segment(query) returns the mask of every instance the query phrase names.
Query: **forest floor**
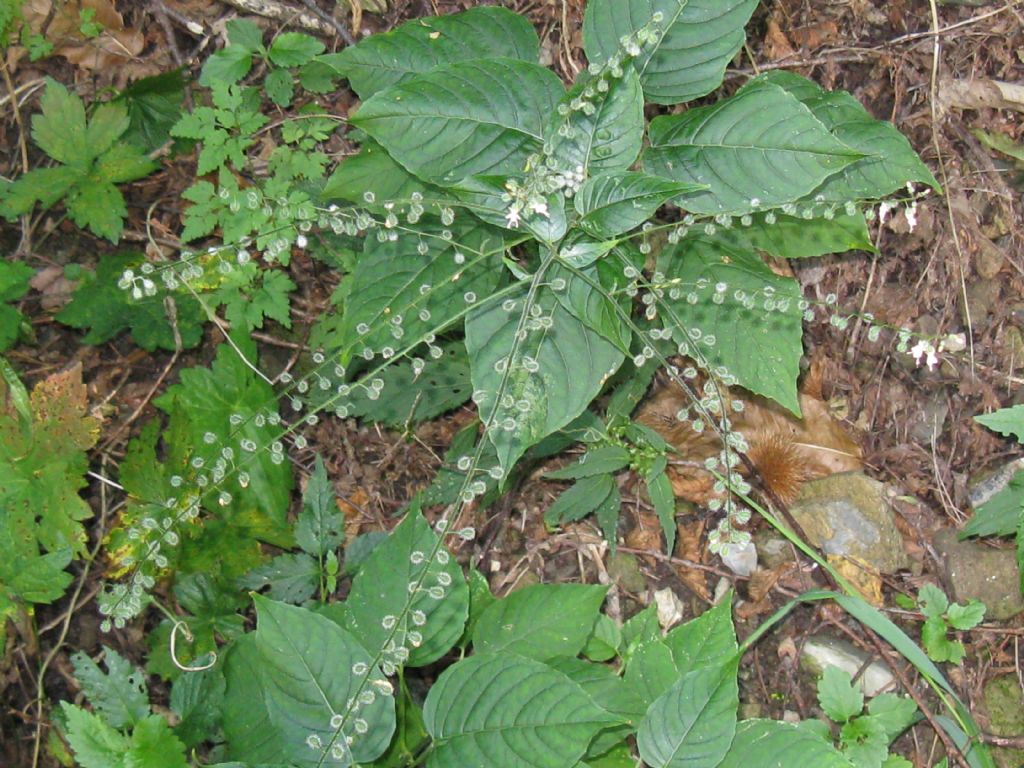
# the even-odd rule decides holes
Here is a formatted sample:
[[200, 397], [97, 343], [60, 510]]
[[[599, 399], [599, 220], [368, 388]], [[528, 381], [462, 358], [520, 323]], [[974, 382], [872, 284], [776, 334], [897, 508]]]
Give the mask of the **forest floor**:
[[[857, 252], [794, 263], [794, 271], [810, 299], [836, 294], [840, 310], [872, 313], [884, 323], [935, 336], [965, 332], [969, 346], [930, 370], [854, 325], [842, 331], [820, 320], [805, 327], [805, 353], [821, 373], [823, 399], [860, 446], [866, 473], [894, 488], [910, 570], [890, 579], [886, 590], [913, 594], [922, 583], [942, 581], [932, 537], [936, 529], [961, 527], [969, 516], [968, 483], [1019, 456], [1017, 447], [972, 421], [976, 415], [1024, 401], [1024, 119], [1024, 103], [1007, 99], [991, 81], [1024, 82], [1024, 4], [913, 0], [768, 0], [754, 13], [746, 46], [729, 68], [723, 89], [731, 93], [753, 74], [777, 67], [796, 71], [831, 89], [847, 89], [875, 116], [891, 121], [907, 136], [943, 186], [944, 194], [922, 200], [913, 231], [901, 211], [873, 229], [878, 255]], [[39, 272], [19, 309], [31, 320], [36, 340], [8, 351], [7, 357], [28, 385], [79, 362], [92, 406], [102, 405], [105, 420], [91, 469], [106, 474], [122, 459], [127, 441], [154, 411], [151, 400], [187, 366], [206, 363], [211, 343], [180, 355], [140, 352], [125, 336], [100, 346], [83, 346], [79, 334], [51, 319], [68, 298], [67, 263], [91, 264], [115, 247], [53, 218], [41, 221], [30, 253], [18, 255]], [[36, 109], [43, 76], [53, 77], [88, 97], [179, 66], [196, 74], [227, 19], [246, 14], [232, 3], [200, 0], [88, 1], [122, 20], [115, 45], [133, 53], [108, 59], [86, 44], [68, 44], [43, 61], [8, 58], [23, 120]], [[321, 452], [338, 493], [364, 530], [391, 528], [395, 512], [432, 478], [451, 439], [473, 416], [463, 409], [402, 435], [349, 421], [324, 420], [310, 436], [309, 454], [295, 457], [305, 467]], [[561, 489], [536, 475], [476, 521], [480, 537], [466, 551], [490, 576], [495, 593], [534, 581], [598, 581], [610, 565], [597, 528], [584, 522], [553, 533], [543, 526], [543, 512]], [[138, 663], [144, 657], [147, 626], [140, 624], [101, 637], [94, 602], [99, 576], [93, 576], [77, 602], [67, 637], [58, 637], [69, 607], [67, 600], [37, 610], [39, 634], [34, 647], [13, 635], [0, 671], [0, 766], [30, 766], [39, 715], [35, 703], [40, 662], [60, 641], [63, 645], [43, 682], [50, 701], [75, 695], [69, 658], [76, 651], [96, 652], [101, 639]], [[649, 603], [654, 590], [672, 586], [688, 613], [699, 611], [722, 577], [735, 581], [741, 597], [750, 589], [708, 552], [702, 534], [714, 517], [699, 512], [683, 520], [676, 558], [659, 555], [658, 540], [634, 535], [631, 529], [649, 524], [645, 503], [627, 488], [624, 534], [639, 577], [624, 592], [633, 606]], [[857, 643], [859, 635], [826, 610], [807, 607], [758, 647], [745, 666], [745, 692], [769, 716], [810, 715], [815, 699], [808, 678], [794, 674], [794, 648], [822, 628]], [[984, 691], [990, 680], [1007, 676], [1024, 698], [1024, 624], [1019, 617], [963, 633], [969, 654], [952, 678], [985, 727]], [[154, 221], [166, 234], [180, 231], [180, 193], [194, 177], [194, 156], [165, 157], [160, 171], [126, 189], [130, 213], [122, 245], [140, 247]], [[557, 72], [569, 78], [584, 65], [581, 35], [583, 0], [511, 0], [503, 4], [530, 17]], [[333, 281], [299, 257], [292, 262], [291, 277], [299, 285], [295, 332], [269, 327], [257, 337], [267, 366], [287, 364], [303, 347], [303, 328], [325, 307]], [[440, 0], [391, 0], [385, 13], [362, 12], [359, 34], [385, 30], [409, 18], [494, 3]], [[0, 172], [9, 179], [21, 172], [24, 136], [6, 97], [0, 116]], [[803, 574], [779, 579], [751, 619], [763, 618], [813, 577]], [[932, 765], [934, 738], [916, 727], [898, 750], [919, 765]], [[3, 253], [12, 254], [23, 240], [17, 223], [0, 224]], [[355, 104], [348, 92], [329, 96], [327, 109], [343, 115]], [[903, 626], [916, 637], [920, 617], [905, 613]], [[34, 13], [47, 13], [50, 0], [27, 0]], [[93, 480], [83, 495], [96, 503], [100, 483]], [[339, 38], [322, 37], [330, 50], [345, 45]], [[1016, 147], [1017, 160], [990, 147]]]

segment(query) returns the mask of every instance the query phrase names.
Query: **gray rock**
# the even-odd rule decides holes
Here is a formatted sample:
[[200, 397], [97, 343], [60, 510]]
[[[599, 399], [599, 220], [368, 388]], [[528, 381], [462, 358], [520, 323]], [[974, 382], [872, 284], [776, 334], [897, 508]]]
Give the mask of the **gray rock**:
[[781, 536], [773, 529], [763, 529], [753, 533], [753, 540], [756, 546], [760, 563], [765, 569], [773, 569], [786, 563], [794, 561], [793, 549], [787, 540]]
[[637, 558], [631, 553], [618, 552], [608, 557], [606, 567], [609, 576], [614, 583], [627, 592], [636, 594], [643, 593], [647, 587], [647, 580], [641, 571]]
[[909, 560], [903, 548], [902, 538], [895, 524], [894, 513], [888, 500], [885, 485], [859, 472], [848, 472], [835, 474], [807, 483], [790, 509], [793, 516], [802, 527], [812, 543], [827, 554], [855, 558], [882, 573], [891, 573], [909, 567]]
[[758, 558], [757, 546], [752, 541], [740, 546], [730, 546], [721, 556], [723, 563], [734, 573], [742, 577], [749, 577], [756, 569]]
[[[871, 658], [868, 654], [847, 642], [828, 635], [817, 635], [810, 638], [805, 642], [801, 654], [801, 666], [816, 676], [820, 675], [828, 665], [838, 667], [854, 677]], [[887, 665], [880, 661], [874, 661], [869, 664], [859, 679], [864, 694], [869, 697], [890, 689], [893, 685], [895, 678]]]
[[1005, 621], [1024, 611], [1024, 600], [1020, 588], [1020, 573], [1017, 565], [1015, 552], [1011, 549], [996, 549], [974, 540], [958, 541], [956, 530], [949, 528], [937, 532], [934, 537], [934, 545], [942, 560], [943, 570], [943, 580], [951, 597], [961, 604], [975, 598], [987, 606], [986, 619]]
[[[989, 730], [996, 736], [1016, 738], [1024, 737], [1024, 695], [1016, 678], [1010, 674], [987, 681], [984, 687], [983, 696], [985, 709], [989, 720]], [[993, 747], [992, 752], [998, 768], [1018, 768], [1024, 764], [1024, 749], [1016, 749]]]

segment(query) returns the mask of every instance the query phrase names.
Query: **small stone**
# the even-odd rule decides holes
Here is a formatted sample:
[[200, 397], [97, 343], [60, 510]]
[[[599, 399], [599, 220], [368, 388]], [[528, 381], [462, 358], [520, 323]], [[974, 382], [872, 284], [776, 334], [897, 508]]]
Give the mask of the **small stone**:
[[1024, 335], [1018, 327], [1010, 326], [1005, 329], [1003, 336], [1001, 348], [1003, 365], [1009, 369], [1018, 370], [1024, 362]]
[[975, 269], [981, 277], [987, 279], [994, 278], [1003, 268], [1006, 258], [1004, 252], [988, 238], [978, 238], [978, 247], [975, 256]]
[[647, 587], [647, 581], [640, 569], [639, 562], [635, 556], [629, 553], [617, 552], [608, 557], [606, 567], [608, 574], [612, 581], [625, 591], [636, 594], [643, 593]]
[[[818, 677], [828, 666], [834, 666], [847, 672], [853, 679], [872, 657], [847, 642], [828, 635], [818, 635], [810, 638], [804, 643], [801, 655], [801, 666]], [[869, 697], [891, 689], [895, 679], [888, 666], [882, 662], [877, 660], [869, 663], [858, 681], [865, 695]]]
[[949, 412], [949, 406], [944, 396], [933, 398], [925, 402], [911, 417], [909, 424], [909, 435], [916, 443], [928, 445], [937, 440], [942, 431]]
[[[987, 325], [989, 316], [999, 300], [1000, 292], [1000, 282], [991, 278], [989, 279], [980, 279], [969, 283], [966, 290], [967, 305], [970, 309], [970, 325], [979, 326]], [[965, 323], [967, 323], [966, 313], [961, 303], [961, 312]]]
[[778, 535], [772, 530], [761, 530], [754, 533], [753, 539], [756, 544], [760, 563], [766, 569], [774, 569], [784, 564], [794, 561], [793, 548], [786, 539]]
[[685, 606], [672, 589], [664, 588], [655, 592], [654, 596], [659, 624], [666, 631], [683, 620]]
[[758, 553], [757, 548], [752, 540], [741, 546], [729, 546], [721, 558], [723, 563], [735, 574], [742, 577], [749, 577], [757, 567]]
[[1024, 600], [1020, 588], [1020, 575], [1014, 549], [997, 549], [973, 540], [959, 541], [956, 529], [948, 528], [935, 533], [934, 545], [942, 560], [944, 572], [943, 579], [951, 598], [957, 602], [966, 603], [973, 598], [987, 605], [986, 620], [1005, 621], [1024, 611]]

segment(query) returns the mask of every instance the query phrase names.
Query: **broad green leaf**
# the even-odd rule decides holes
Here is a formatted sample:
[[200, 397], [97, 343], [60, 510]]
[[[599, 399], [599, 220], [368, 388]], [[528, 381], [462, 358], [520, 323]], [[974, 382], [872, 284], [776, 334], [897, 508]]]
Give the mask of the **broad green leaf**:
[[568, 226], [565, 208], [565, 196], [561, 193], [551, 193], [545, 199], [546, 211], [538, 212], [528, 209], [521, 212], [519, 221], [510, 218], [506, 184], [512, 182], [521, 183], [524, 177], [518, 173], [511, 176], [497, 175], [478, 175], [463, 180], [448, 190], [458, 198], [462, 206], [486, 223], [512, 230], [521, 230], [529, 233], [543, 243], [553, 244], [565, 236]]
[[918, 603], [923, 614], [928, 618], [936, 617], [937, 618], [943, 615], [949, 606], [949, 600], [945, 593], [939, 588], [933, 584], [928, 583], [922, 586], [918, 594]]
[[854, 765], [861, 766], [881, 766], [888, 754], [888, 740], [886, 736], [886, 730], [878, 718], [867, 716], [854, 718], [841, 727], [839, 739], [841, 750]]
[[[466, 338], [477, 405], [489, 426], [488, 437], [497, 450], [499, 465], [507, 473], [527, 449], [580, 415], [621, 363], [624, 356], [615, 346], [585, 326], [565, 310], [550, 290], [542, 288], [534, 294], [525, 284], [506, 298], [484, 303], [471, 311], [466, 322]], [[536, 321], [536, 325], [526, 322], [526, 339], [517, 340], [522, 316]], [[533, 316], [550, 318], [550, 327]]]
[[322, 457], [318, 454], [303, 497], [303, 506], [296, 521], [295, 532], [296, 543], [308, 554], [320, 557], [338, 548], [344, 542], [344, 517], [337, 505], [333, 486], [327, 475]]
[[564, 768], [572, 765], [584, 755], [595, 733], [622, 720], [596, 705], [580, 686], [565, 675], [539, 662], [509, 653], [471, 656], [449, 667], [438, 679], [428, 694], [424, 708], [424, 721], [434, 743], [427, 762], [428, 768], [465, 768], [469, 766], [520, 766], [524, 768]]
[[769, 214], [753, 215], [750, 226], [735, 226], [719, 233], [720, 239], [740, 249], [759, 251], [775, 257], [786, 258], [808, 258], [854, 250], [877, 251], [871, 239], [863, 213], [857, 212], [852, 215], [840, 212], [830, 219], [820, 216], [810, 219], [771, 212], [771, 223], [767, 220]]
[[90, 178], [81, 180], [65, 199], [69, 216], [74, 223], [83, 229], [88, 228], [96, 234], [116, 243], [119, 239], [127, 213], [127, 207], [122, 193], [111, 183]]
[[374, 237], [367, 237], [364, 253], [357, 263], [345, 311], [339, 340], [343, 359], [347, 360], [368, 350], [387, 356], [385, 349], [398, 350], [455, 321], [471, 307], [490, 295], [501, 276], [500, 259], [505, 244], [496, 231], [468, 219], [452, 227], [453, 238], [444, 239], [439, 225], [423, 226], [421, 236], [403, 235], [397, 241], [381, 243]]
[[705, 667], [719, 665], [737, 652], [737, 641], [732, 619], [732, 594], [731, 592], [714, 606], [696, 618], [675, 628], [666, 635], [663, 641], [670, 652], [677, 671], [681, 674]]
[[150, 714], [149, 698], [144, 674], [114, 650], [104, 647], [104, 661], [107, 671], [103, 671], [88, 655], [81, 651], [71, 656], [76, 678], [90, 703], [110, 726], [116, 729], [129, 728]]
[[879, 198], [901, 189], [908, 182], [917, 182], [938, 190], [938, 183], [904, 136], [890, 123], [873, 118], [851, 94], [842, 91], [828, 92], [809, 80], [790, 72], [775, 71], [759, 76], [743, 87], [741, 91], [768, 83], [783, 88], [807, 106], [818, 120], [826, 126], [835, 137], [851, 148], [863, 153], [864, 157], [826, 180], [813, 194], [814, 201], [842, 203], [852, 200]]
[[385, 541], [378, 545], [360, 567], [346, 603], [346, 628], [368, 649], [376, 653], [390, 644], [407, 649], [407, 662], [392, 653], [389, 661], [396, 666], [424, 666], [434, 662], [452, 648], [462, 634], [469, 608], [469, 590], [461, 570], [422, 515], [411, 511]]
[[419, 75], [377, 93], [362, 105], [350, 122], [365, 131], [386, 148], [397, 161], [424, 180], [443, 185], [452, 185], [469, 176], [521, 172], [528, 156], [541, 148], [543, 127], [565, 89], [551, 70], [515, 59], [496, 58], [460, 62]]
[[294, 95], [294, 83], [290, 70], [280, 68], [271, 70], [265, 78], [263, 84], [263, 90], [274, 104], [281, 107], [286, 107], [290, 105]]
[[947, 619], [951, 628], [956, 630], [965, 631], [973, 628], [982, 622], [987, 609], [984, 603], [972, 598], [966, 605], [957, 603], [949, 606], [947, 610]]
[[125, 766], [124, 754], [128, 747], [128, 739], [103, 721], [100, 717], [66, 701], [62, 701], [61, 706], [67, 725], [67, 740], [73, 751], [78, 764], [83, 768], [121, 768]]
[[864, 696], [860, 685], [854, 686], [849, 673], [835, 666], [826, 666], [817, 684], [817, 695], [819, 703], [826, 715], [832, 720], [838, 723], [844, 723], [861, 714], [864, 706]]
[[132, 733], [129, 747], [124, 757], [124, 768], [189, 768], [189, 762], [185, 756], [185, 746], [174, 734], [165, 719], [160, 715], [151, 715], [136, 725]]
[[601, 259], [590, 265], [573, 272], [557, 262], [550, 267], [548, 274], [552, 281], [563, 280], [566, 288], [555, 293], [560, 304], [577, 320], [618, 348], [624, 355], [629, 354], [632, 332], [626, 320], [630, 310], [629, 297], [624, 289], [628, 281], [617, 263], [609, 259]]
[[737, 674], [739, 659], [735, 657], [723, 664], [699, 668], [682, 676], [668, 691], [652, 703], [638, 729], [637, 745], [644, 762], [652, 768], [678, 768], [684, 766], [695, 768], [717, 765], [728, 751], [736, 730], [736, 713], [738, 706], [738, 691]]
[[560, 494], [544, 513], [545, 525], [554, 526], [578, 520], [596, 511], [613, 494], [618, 498], [617, 487], [614, 477], [606, 472], [582, 478]]
[[123, 140], [138, 147], [144, 152], [148, 153], [158, 148], [168, 140], [170, 129], [181, 116], [184, 97], [184, 79], [181, 68], [137, 80], [122, 91], [114, 101], [125, 104], [130, 120], [129, 127], [123, 136]]
[[464, 344], [458, 341], [441, 345], [442, 356], [429, 362], [418, 373], [414, 363], [406, 361], [389, 366], [380, 375], [386, 396], [371, 399], [368, 393], [360, 389], [354, 390], [348, 402], [349, 416], [364, 418], [390, 426], [402, 427], [432, 419], [465, 403], [472, 394], [469, 366]]
[[[310, 748], [303, 744], [293, 745], [280, 726], [271, 722], [264, 690], [271, 685], [265, 678], [266, 669], [253, 632], [237, 639], [228, 649], [224, 669], [226, 683], [224, 703], [221, 716], [226, 744], [226, 757], [247, 764], [286, 764], [293, 753]], [[354, 651], [362, 658], [369, 658], [364, 652]], [[353, 639], [350, 645], [358, 647]]]
[[461, 13], [418, 19], [402, 24], [390, 32], [373, 35], [325, 59], [349, 80], [353, 90], [365, 101], [379, 91], [441, 66], [464, 60], [502, 57], [534, 62], [539, 59], [539, 42], [531, 24], [522, 16], [500, 7], [477, 7]]
[[45, 207], [51, 206], [65, 196], [69, 190], [84, 178], [85, 170], [68, 166], [57, 166], [49, 168], [36, 168], [21, 176], [17, 181], [0, 187], [0, 215], [10, 219], [31, 211], [37, 201]]
[[1016, 533], [1022, 519], [1024, 521], [1024, 471], [1018, 471], [1003, 489], [974, 510], [974, 514], [961, 531], [961, 538], [972, 536], [1011, 536]]
[[88, 140], [85, 109], [82, 100], [57, 81], [47, 78], [46, 87], [40, 99], [42, 113], [32, 116], [32, 138], [51, 158], [66, 165], [86, 169], [97, 154], [91, 150]]
[[0, 261], [0, 351], [7, 349], [17, 340], [20, 332], [19, 327], [24, 320], [20, 312], [13, 307], [4, 306], [3, 302], [13, 301], [21, 298], [29, 290], [29, 281], [36, 272], [24, 263]]
[[593, 450], [589, 450], [581, 456], [578, 462], [566, 466], [561, 469], [545, 473], [545, 478], [562, 480], [571, 479], [577, 479], [594, 475], [611, 474], [628, 466], [631, 460], [631, 453], [626, 449], [617, 445], [603, 445]]
[[918, 707], [911, 697], [888, 693], [883, 693], [875, 696], [869, 701], [867, 706], [868, 712], [882, 724], [886, 732], [887, 743], [892, 741], [915, 722], [918, 717]]
[[[367, 139], [356, 155], [345, 158], [336, 168], [324, 186], [321, 196], [324, 200], [346, 200], [362, 206], [382, 209], [385, 202], [407, 201], [417, 194], [428, 200], [444, 198], [442, 191], [425, 183], [408, 171], [397, 162], [376, 142]], [[367, 200], [367, 192], [372, 193], [372, 201]]]
[[663, 104], [686, 102], [711, 92], [721, 84], [727, 64], [742, 46], [745, 37], [743, 29], [757, 5], [756, 0], [591, 0], [587, 5], [583, 28], [584, 49], [590, 62], [603, 63], [612, 56], [622, 56], [621, 39], [651, 23], [657, 12], [662, 20], [654, 25], [660, 32], [657, 42], [644, 48], [631, 62], [639, 74], [647, 101]]
[[[175, 350], [177, 343], [162, 294], [134, 299], [130, 290], [120, 289], [117, 284], [126, 268], [137, 272], [144, 259], [141, 254], [128, 252], [102, 256], [95, 272], [84, 271], [70, 301], [56, 316], [57, 321], [74, 328], [89, 330], [81, 340], [87, 344], [102, 344], [126, 330], [131, 333], [133, 341], [141, 348], [150, 351], [157, 349]], [[192, 296], [179, 294], [168, 298], [173, 301], [174, 317], [182, 348], [191, 348], [200, 342], [205, 316], [197, 301]]]
[[303, 33], [293, 32], [286, 32], [277, 36], [271, 44], [267, 53], [271, 62], [279, 67], [290, 67], [299, 66], [307, 63], [325, 50], [324, 44], [315, 38]]
[[649, 133], [651, 144], [642, 157], [645, 169], [649, 172], [679, 181], [706, 186], [706, 191], [682, 195], [675, 202], [685, 210], [705, 214], [740, 214], [781, 205], [804, 197], [829, 177], [861, 158], [863, 154], [840, 141], [795, 97], [773, 83], [759, 83], [713, 105], [692, 109], [680, 115], [658, 117], [651, 122]]
[[796, 414], [800, 412], [796, 384], [802, 352], [802, 313], [799, 307], [801, 293], [795, 279], [777, 276], [757, 257], [704, 235], [689, 237], [662, 252], [658, 265], [668, 280], [680, 281], [666, 295], [663, 322], [670, 328], [682, 354], [690, 354], [711, 368], [722, 366], [745, 388], [774, 400]]
[[681, 194], [694, 192], [702, 187], [692, 184], [680, 183], [641, 172], [612, 172], [593, 176], [586, 181], [574, 198], [575, 211], [580, 215], [579, 226], [594, 237], [609, 238], [628, 232], [651, 218], [658, 209], [669, 200]]
[[96, 183], [104, 183], [117, 184], [136, 180], [147, 175], [159, 166], [141, 152], [136, 146], [128, 143], [117, 143], [98, 158], [89, 177]]
[[558, 656], [574, 656], [580, 652], [591, 633], [608, 588], [602, 586], [574, 584], [537, 584], [520, 589], [493, 603], [484, 611], [476, 625], [473, 636], [474, 649], [478, 655], [510, 653], [543, 661]]
[[1012, 436], [1020, 443], [1024, 443], [1024, 405], [1017, 405], [1001, 409], [991, 413], [974, 417], [975, 421], [1004, 436]]
[[299, 605], [314, 595], [319, 584], [320, 566], [314, 558], [305, 553], [284, 553], [253, 569], [238, 581], [240, 587], [250, 590], [260, 590], [269, 587], [265, 594], [270, 600]]
[[89, 150], [93, 157], [98, 157], [112, 148], [117, 140], [128, 129], [130, 122], [126, 108], [122, 105], [108, 102], [98, 106], [90, 117], [85, 138]]
[[[394, 699], [384, 692], [392, 688], [372, 664], [372, 659], [350, 634], [333, 622], [312, 612], [255, 596], [258, 622], [254, 646], [262, 666], [259, 678], [268, 718], [276, 731], [278, 746], [297, 765], [319, 765], [332, 744], [344, 745], [345, 736], [352, 736], [351, 759], [358, 763], [371, 762], [387, 748], [395, 728]], [[360, 692], [375, 692], [369, 703], [355, 701]], [[234, 678], [228, 676], [229, 691]], [[341, 721], [338, 725], [332, 724], [332, 719]]]
[[799, 768], [803, 766], [818, 768], [853, 768], [853, 764], [830, 744], [816, 734], [792, 724], [771, 720], [748, 720], [739, 723], [732, 745], [725, 757], [719, 764], [719, 768]]
[[252, 52], [258, 51], [263, 46], [263, 31], [253, 20], [244, 18], [235, 18], [227, 22], [225, 26], [228, 34], [228, 38], [231, 44]]
[[585, 175], [604, 172], [626, 170], [636, 161], [642, 147], [644, 127], [643, 106], [643, 93], [637, 73], [630, 68], [621, 78], [606, 80], [607, 91], [598, 90], [595, 80], [584, 80], [569, 90], [562, 99], [560, 105], [571, 106], [575, 100], [585, 96], [594, 107], [593, 115], [581, 110], [572, 110], [567, 116], [556, 113], [546, 131], [546, 139], [551, 145], [551, 156], [557, 160], [560, 168], [570, 171], [581, 169]]

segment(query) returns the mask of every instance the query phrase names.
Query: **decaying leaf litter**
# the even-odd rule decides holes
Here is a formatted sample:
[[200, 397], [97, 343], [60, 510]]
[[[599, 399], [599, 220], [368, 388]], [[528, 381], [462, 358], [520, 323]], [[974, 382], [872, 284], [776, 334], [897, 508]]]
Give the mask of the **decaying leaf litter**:
[[[828, 88], [847, 88], [876, 116], [892, 120], [910, 139], [945, 187], [946, 196], [921, 202], [914, 224], [899, 210], [873, 232], [878, 253], [792, 262], [806, 295], [821, 300], [833, 292], [844, 310], [870, 312], [885, 323], [935, 335], [966, 331], [969, 345], [929, 370], [855, 325], [843, 332], [820, 322], [807, 327], [805, 343], [826, 417], [856, 442], [866, 473], [886, 484], [908, 567], [885, 579], [885, 589], [908, 592], [943, 577], [934, 531], [963, 523], [969, 512], [968, 481], [1015, 458], [1007, 443], [972, 422], [973, 416], [1019, 400], [1024, 346], [1024, 310], [1020, 146], [1024, 143], [1019, 86], [1024, 58], [1024, 25], [1019, 4], [937, 4], [903, 0], [883, 4], [860, 0], [829, 7], [784, 1], [762, 5], [755, 16], [747, 50], [734, 61], [724, 87], [732, 91], [754, 73], [783, 67], [799, 71]], [[703, 536], [711, 519], [682, 503], [677, 549], [671, 558], [661, 554], [657, 521], [635, 487], [623, 487], [623, 545], [613, 558], [589, 522], [549, 532], [542, 516], [563, 486], [542, 478], [543, 466], [511, 496], [471, 520], [481, 535], [461, 554], [479, 563], [498, 592], [539, 580], [617, 583], [613, 598], [624, 617], [668, 587], [681, 599], [665, 609], [689, 616], [705, 607], [722, 578], [736, 583], [744, 602], [738, 616], [755, 618], [814, 583], [814, 574], [784, 561], [741, 577], [706, 552]], [[239, 7], [225, 4], [155, 2], [138, 7], [83, 0], [107, 30], [98, 40], [78, 40], [64, 13], [76, 5], [33, 0], [25, 5], [28, 22], [54, 33], [56, 57], [34, 64], [13, 52], [7, 59], [12, 85], [3, 122], [6, 176], [23, 170], [23, 125], [46, 76], [75, 85], [83, 96], [182, 65], [196, 69]], [[9, 355], [27, 380], [53, 382], [73, 359], [80, 366], [90, 412], [102, 419], [94, 475], [120, 462], [136, 420], [182, 368], [206, 361], [191, 353], [141, 353], [122, 338], [85, 348], [51, 318], [65, 303], [69, 285], [58, 275], [67, 262], [91, 263], [105, 246], [48, 217], [36, 224], [29, 263], [42, 270], [19, 308], [32, 322], [37, 344], [20, 346]], [[317, 428], [300, 463], [311, 470], [314, 448], [322, 453], [344, 506], [350, 534], [393, 526], [392, 514], [433, 476], [446, 449], [471, 414], [458, 412], [404, 433], [327, 420]], [[863, 646], [862, 638], [830, 612], [806, 610], [755, 651], [744, 686], [746, 705], [766, 715], [813, 715], [814, 693], [793, 671], [809, 637], [824, 634]], [[34, 733], [36, 670], [60, 638], [66, 604], [41, 609], [39, 647], [13, 641], [0, 682], [6, 700], [0, 733], [11, 765], [29, 764]], [[175, 193], [188, 184], [192, 160], [184, 157], [165, 162], [164, 171], [126, 188], [129, 212], [125, 241], [145, 245], [149, 233], [172, 242], [183, 206]], [[984, 626], [967, 634], [968, 658], [958, 683], [967, 701], [983, 714], [988, 683], [1021, 680], [1018, 620]], [[303, 330], [325, 305], [333, 285], [314, 263], [296, 258], [290, 272], [301, 293], [292, 313], [293, 332], [272, 324], [257, 336], [269, 370], [294, 365], [305, 342]], [[566, 74], [582, 66], [579, 2], [517, 3], [541, 31], [545, 56]], [[100, 640], [92, 602], [100, 574], [94, 567], [44, 682], [50, 698], [75, 695], [67, 657], [75, 651], [95, 652]], [[460, 10], [474, 3], [397, 2], [375, 14], [365, 2], [325, 25], [324, 42], [341, 47], [336, 27], [378, 31], [420, 14]], [[131, 658], [141, 657], [142, 629], [135, 626], [103, 639]], [[919, 728], [901, 751], [927, 764], [933, 746], [930, 732]], [[93, 509], [116, 507], [116, 496], [95, 477], [86, 495]], [[327, 97], [327, 108], [342, 115], [354, 106], [354, 96], [343, 92]], [[5, 225], [2, 236], [8, 253], [23, 245], [19, 228]], [[342, 154], [349, 148], [337, 139], [331, 150]]]

